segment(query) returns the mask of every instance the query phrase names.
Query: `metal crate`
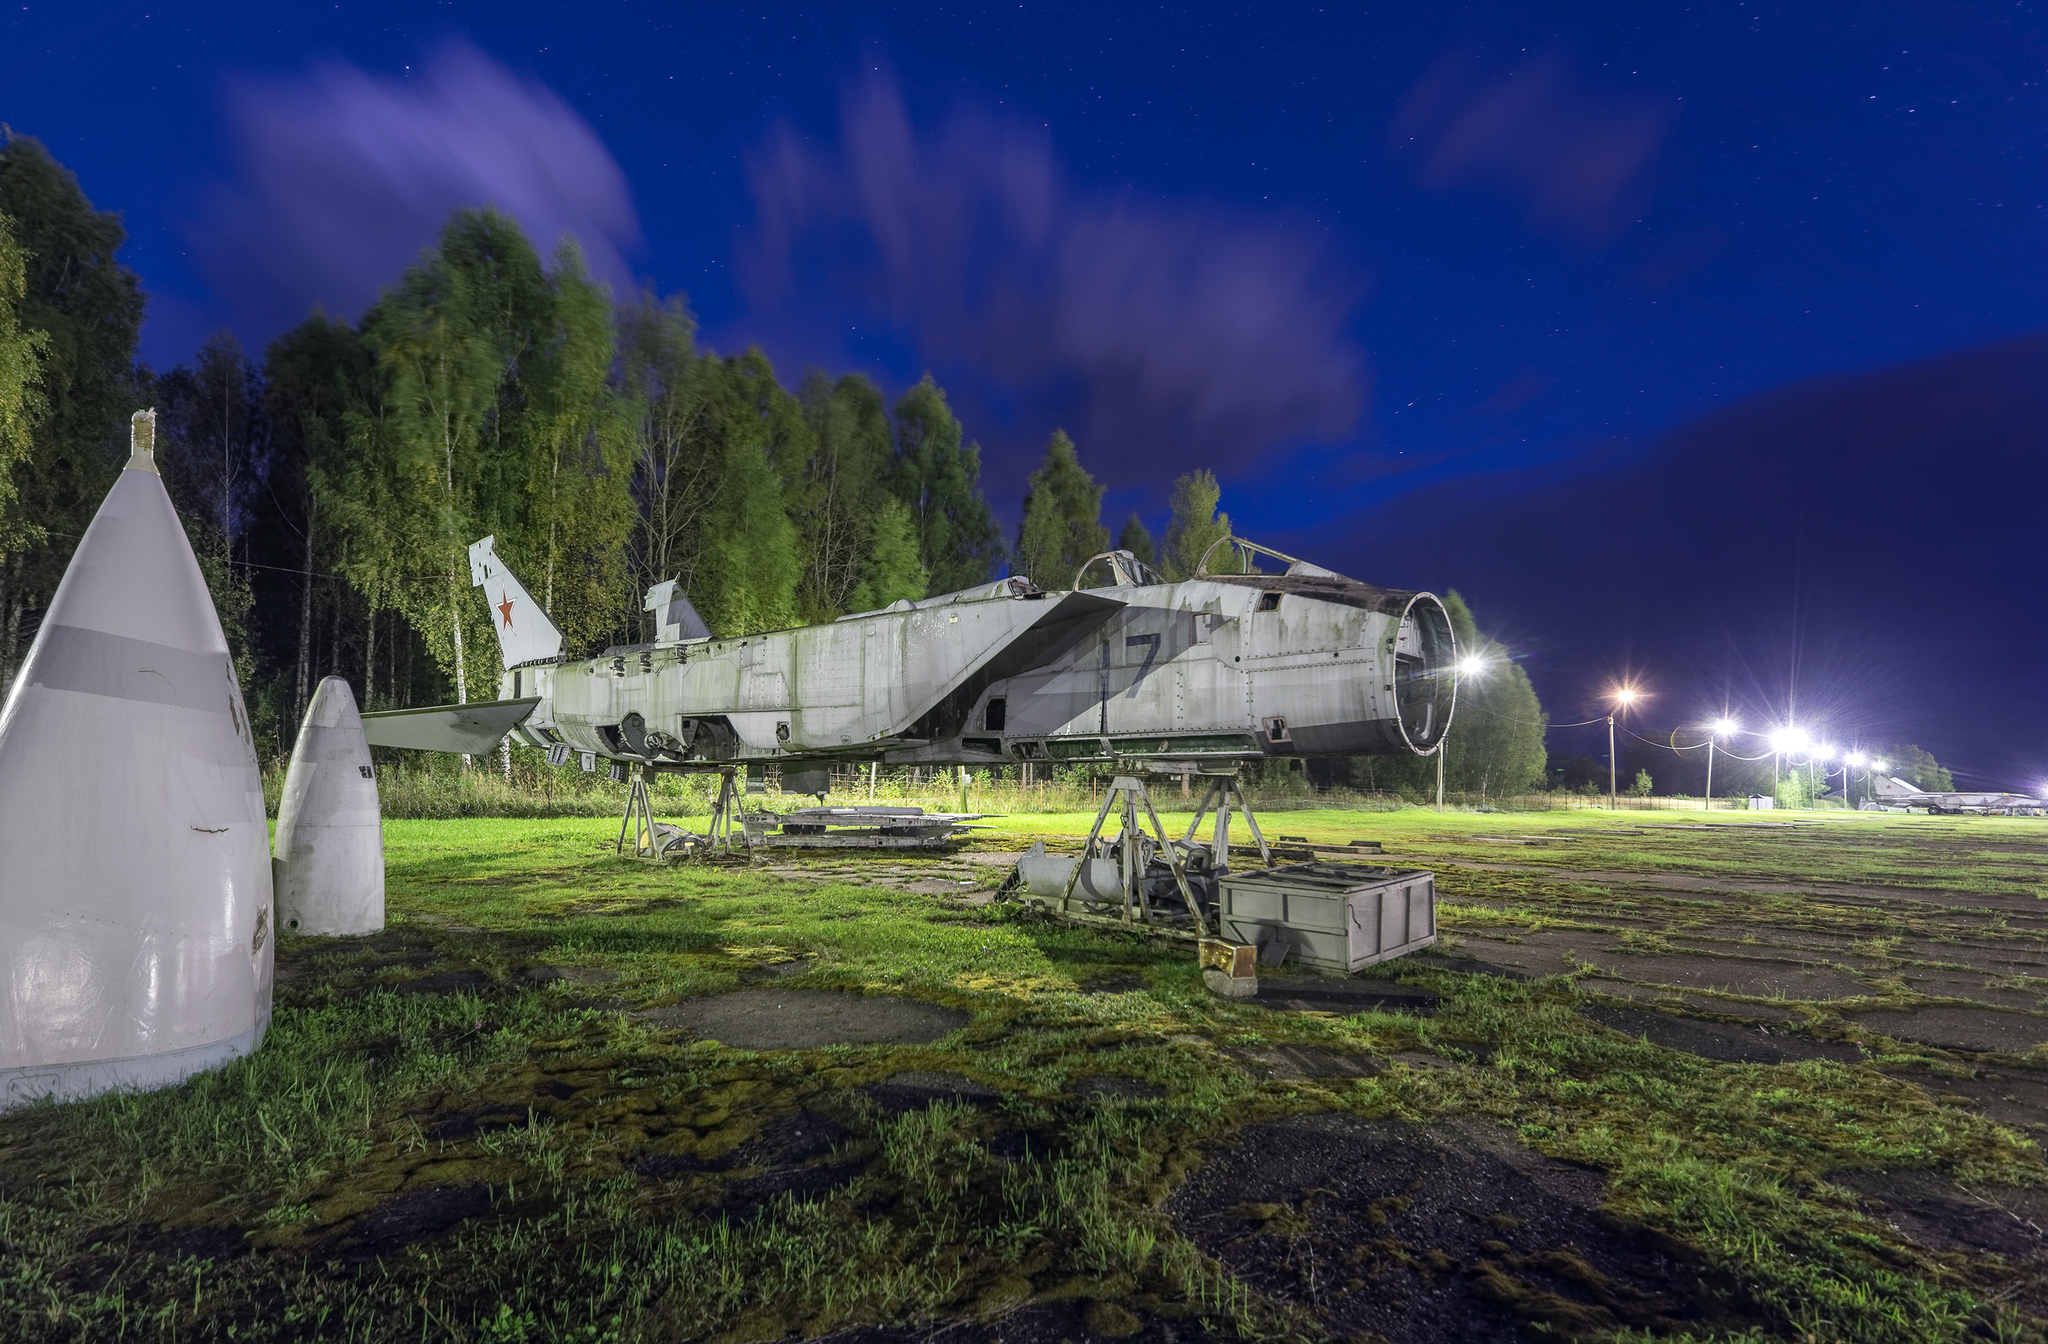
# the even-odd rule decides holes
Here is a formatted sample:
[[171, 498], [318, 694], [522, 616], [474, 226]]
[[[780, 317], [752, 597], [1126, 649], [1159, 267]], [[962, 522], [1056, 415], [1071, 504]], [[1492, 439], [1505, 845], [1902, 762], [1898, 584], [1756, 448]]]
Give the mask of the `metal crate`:
[[1223, 936], [1237, 942], [1256, 944], [1269, 965], [1283, 955], [1293, 955], [1305, 966], [1346, 974], [1430, 946], [1437, 940], [1434, 873], [1423, 870], [1313, 862], [1224, 874], [1217, 879]]

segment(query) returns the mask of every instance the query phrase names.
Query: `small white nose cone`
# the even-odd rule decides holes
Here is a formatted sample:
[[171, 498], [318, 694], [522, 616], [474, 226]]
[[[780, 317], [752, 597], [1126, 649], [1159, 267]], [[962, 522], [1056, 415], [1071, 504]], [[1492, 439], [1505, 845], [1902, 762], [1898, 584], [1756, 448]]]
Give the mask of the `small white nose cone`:
[[268, 838], [257, 759], [236, 674], [209, 591], [148, 451], [146, 413], [136, 426], [136, 456], [118, 478], [78, 546], [0, 711], [0, 1109], [27, 1101], [169, 1085], [256, 1049], [270, 1018], [274, 939]]
[[281, 932], [344, 936], [383, 929], [385, 878], [379, 799], [371, 756], [353, 693], [345, 679], [329, 676], [320, 682], [303, 720], [284, 783], [275, 838], [274, 874]]

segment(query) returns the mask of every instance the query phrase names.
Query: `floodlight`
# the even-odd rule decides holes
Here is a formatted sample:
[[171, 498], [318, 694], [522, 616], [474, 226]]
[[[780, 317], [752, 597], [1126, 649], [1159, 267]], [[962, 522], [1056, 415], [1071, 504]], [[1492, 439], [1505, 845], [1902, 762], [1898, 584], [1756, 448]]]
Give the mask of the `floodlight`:
[[1737, 725], [1731, 718], [1723, 717], [1714, 721], [1710, 726], [1710, 732], [1721, 735], [1726, 735], [1737, 731]]
[[1631, 687], [1620, 687], [1612, 693], [1616, 702], [1625, 707], [1631, 704], [1637, 697], [1637, 692]]
[[1460, 661], [1457, 668], [1460, 677], [1476, 677], [1483, 671], [1486, 665], [1485, 660], [1475, 656], [1470, 656]]
[[1889, 769], [1888, 763], [1882, 760], [1875, 760], [1871, 763], [1873, 769], [1879, 772], [1883, 772]]
[[1861, 752], [1852, 752], [1845, 758], [1847, 764], [1854, 767], [1860, 767], [1866, 764], [1866, 759]]
[[1782, 753], [1799, 750], [1809, 744], [1810, 739], [1804, 731], [1795, 727], [1789, 726], [1772, 731], [1769, 735], [1769, 741], [1773, 751]]
[[1835, 750], [1831, 745], [1821, 744], [1815, 748], [1815, 755], [1822, 763], [1831, 763], [1836, 755]]

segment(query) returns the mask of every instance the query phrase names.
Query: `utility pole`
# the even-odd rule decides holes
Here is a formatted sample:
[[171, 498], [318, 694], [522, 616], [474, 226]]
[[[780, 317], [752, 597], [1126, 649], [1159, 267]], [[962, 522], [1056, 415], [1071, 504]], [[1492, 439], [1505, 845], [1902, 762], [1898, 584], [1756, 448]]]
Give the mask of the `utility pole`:
[[1706, 785], [1706, 793], [1703, 802], [1703, 810], [1711, 811], [1712, 787], [1712, 774], [1715, 745], [1715, 736], [1710, 732], [1708, 745], [1709, 753], [1707, 760]]
[[1618, 779], [1615, 752], [1615, 717], [1611, 712], [1606, 719], [1609, 736], [1610, 758], [1610, 810], [1618, 811]]

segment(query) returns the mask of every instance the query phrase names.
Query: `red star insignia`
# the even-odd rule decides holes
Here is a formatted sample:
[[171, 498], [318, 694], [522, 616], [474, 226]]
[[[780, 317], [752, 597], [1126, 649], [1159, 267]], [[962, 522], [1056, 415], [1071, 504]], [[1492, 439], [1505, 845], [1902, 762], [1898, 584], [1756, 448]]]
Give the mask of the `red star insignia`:
[[511, 614], [514, 604], [507, 594], [501, 592], [502, 602], [497, 606], [502, 614], [504, 628], [510, 628], [512, 623]]

